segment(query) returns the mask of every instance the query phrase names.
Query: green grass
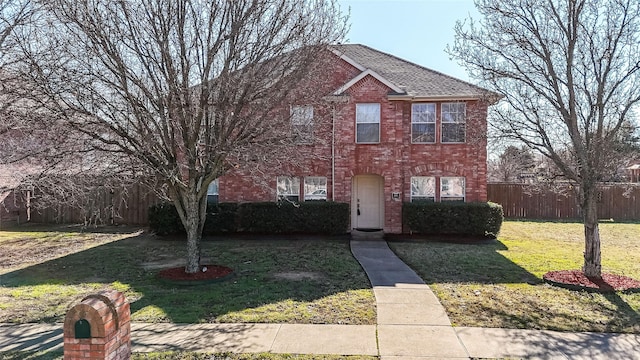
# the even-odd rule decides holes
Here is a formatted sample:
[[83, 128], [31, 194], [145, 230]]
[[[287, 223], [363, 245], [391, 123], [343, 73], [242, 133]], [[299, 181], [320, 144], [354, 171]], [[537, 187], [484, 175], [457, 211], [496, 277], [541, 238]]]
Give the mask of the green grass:
[[[398, 242], [390, 244], [395, 252], [421, 275], [434, 290], [456, 326], [469, 326], [586, 331], [640, 333], [640, 293], [623, 293], [599, 294], [561, 289], [543, 283], [542, 275], [550, 270], [581, 269], [584, 244], [582, 223], [525, 222], [506, 221], [503, 225], [499, 240], [488, 244], [475, 245], [429, 242]], [[640, 224], [620, 223], [602, 223], [601, 228], [603, 271], [640, 279]]]
[[[287, 354], [257, 353], [258, 354], [205, 353], [183, 352], [154, 352], [150, 353], [132, 353], [131, 360], [337, 360], [341, 359], [352, 360], [373, 360], [379, 358], [372, 356], [349, 356], [327, 355], [309, 355]], [[48, 352], [12, 352], [0, 353], [0, 359], [5, 360], [63, 360], [63, 353], [59, 351], [50, 351]]]
[[[186, 323], [221, 322], [375, 324], [375, 301], [366, 276], [351, 255], [347, 239], [337, 239], [320, 241], [280, 239], [243, 240], [229, 239], [203, 242], [203, 257], [210, 263], [229, 266], [235, 270], [235, 277], [227, 281], [198, 287], [175, 287], [161, 284], [155, 276], [161, 263], [184, 258], [184, 242], [156, 238], [131, 229], [114, 233], [85, 233], [56, 229], [56, 231], [20, 232], [0, 232], [0, 323], [61, 322], [67, 309], [88, 294], [105, 289], [116, 289], [124, 292], [131, 303], [133, 321]], [[505, 221], [498, 241], [477, 245], [430, 242], [393, 242], [390, 246], [432, 286], [456, 326], [468, 326], [640, 333], [640, 293], [597, 294], [565, 290], [544, 284], [541, 278], [546, 271], [581, 268], [584, 243], [582, 225], [574, 223], [525, 222]], [[640, 279], [640, 224], [621, 223], [605, 223], [601, 226], [603, 270]]]
[[[0, 267], [0, 323], [63, 322], [66, 311], [88, 294], [107, 289], [123, 291], [131, 304], [133, 321], [189, 323], [220, 322], [303, 323], [375, 324], [375, 299], [366, 276], [357, 262], [351, 255], [347, 239], [309, 240], [282, 239], [260, 240], [227, 240], [204, 241], [202, 245], [203, 259], [209, 263], [230, 266], [236, 275], [229, 280], [208, 285], [185, 287], [166, 285], [157, 280], [156, 275], [160, 267], [185, 257], [185, 242], [158, 238], [133, 230], [116, 234], [63, 233], [58, 229], [50, 232], [0, 232], [0, 259], [11, 257], [10, 266]], [[15, 253], [31, 254], [23, 264], [16, 259]]]

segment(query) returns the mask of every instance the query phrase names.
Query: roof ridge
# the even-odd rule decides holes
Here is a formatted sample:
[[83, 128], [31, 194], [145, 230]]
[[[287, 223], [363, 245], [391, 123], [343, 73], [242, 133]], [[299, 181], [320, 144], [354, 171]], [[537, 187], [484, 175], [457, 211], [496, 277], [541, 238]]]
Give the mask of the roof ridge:
[[480, 90], [488, 92], [493, 92], [489, 90], [465, 80], [463, 80], [436, 70], [432, 69], [409, 60], [404, 59], [392, 54], [376, 49], [364, 44], [339, 44], [342, 45], [355, 45], [363, 47], [367, 49], [384, 55], [406, 63], [408, 63], [418, 67], [436, 74], [444, 76], [450, 79], [455, 80], [476, 88]]

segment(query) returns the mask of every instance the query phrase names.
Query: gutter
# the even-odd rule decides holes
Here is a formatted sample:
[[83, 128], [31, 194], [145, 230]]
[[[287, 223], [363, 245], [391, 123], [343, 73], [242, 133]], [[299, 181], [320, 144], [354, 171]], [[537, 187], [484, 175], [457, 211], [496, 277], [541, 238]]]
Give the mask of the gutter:
[[461, 101], [480, 100], [482, 97], [474, 96], [416, 96], [401, 94], [399, 95], [389, 95], [386, 97], [390, 100], [398, 100], [421, 101], [443, 101], [450, 100]]
[[491, 105], [497, 103], [503, 96], [494, 93], [490, 93], [485, 96], [460, 95], [460, 96], [451, 95], [435, 96], [416, 96], [404, 94], [389, 94], [387, 97], [388, 100], [400, 100], [416, 102], [421, 101], [468, 101], [483, 100], [487, 100]]

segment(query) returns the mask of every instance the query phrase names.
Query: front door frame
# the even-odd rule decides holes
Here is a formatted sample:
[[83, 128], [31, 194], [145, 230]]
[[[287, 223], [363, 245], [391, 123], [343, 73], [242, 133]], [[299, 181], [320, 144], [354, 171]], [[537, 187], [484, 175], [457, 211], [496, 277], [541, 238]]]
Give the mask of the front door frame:
[[[352, 228], [357, 229], [384, 229], [384, 214], [385, 210], [384, 195], [384, 179], [382, 176], [374, 174], [354, 175], [352, 182], [352, 199], [351, 203], [352, 221]], [[359, 223], [359, 215], [358, 214], [359, 206], [364, 203], [378, 207], [374, 209], [360, 209], [361, 212], [374, 210], [378, 212], [377, 222], [370, 217], [366, 223]], [[377, 186], [377, 199], [368, 200], [359, 199], [359, 196], [363, 196], [363, 190], [367, 184]]]

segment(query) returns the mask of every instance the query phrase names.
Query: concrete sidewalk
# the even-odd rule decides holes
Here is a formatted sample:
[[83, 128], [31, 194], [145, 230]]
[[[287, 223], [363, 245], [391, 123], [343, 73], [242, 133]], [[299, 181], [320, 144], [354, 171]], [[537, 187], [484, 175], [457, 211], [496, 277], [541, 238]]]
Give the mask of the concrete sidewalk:
[[[380, 355], [382, 359], [450, 359], [485, 358], [566, 359], [586, 360], [591, 359], [640, 359], [640, 335], [630, 334], [583, 333], [565, 333], [549, 331], [477, 328], [424, 327], [415, 325], [383, 325], [373, 326], [269, 324], [150, 324], [132, 323], [132, 352], [175, 351], [252, 353], [257, 352], [353, 355]], [[62, 324], [37, 324], [17, 325], [1, 324], [0, 329], [0, 352], [17, 351], [62, 350]], [[447, 338], [450, 332], [454, 333], [459, 342], [450, 348], [430, 349], [438, 341], [442, 347], [444, 341], [436, 338], [443, 335]], [[376, 345], [376, 330], [381, 341], [380, 348]], [[465, 350], [464, 354], [459, 354], [459, 346]], [[408, 355], [416, 352], [423, 355]], [[399, 351], [392, 356], [394, 350]]]
[[[370, 355], [380, 356], [382, 360], [497, 358], [554, 359], [640, 359], [640, 334], [569, 333], [529, 330], [452, 327], [445, 311], [431, 290], [414, 271], [396, 257], [384, 241], [353, 240], [351, 244], [353, 253], [371, 280], [377, 303], [377, 325], [238, 324], [154, 324], [132, 323], [132, 352], [175, 351], [252, 353], [259, 352], [306, 354]], [[20, 325], [0, 324], [0, 352], [12, 351], [62, 350], [62, 324], [28, 324]]]

